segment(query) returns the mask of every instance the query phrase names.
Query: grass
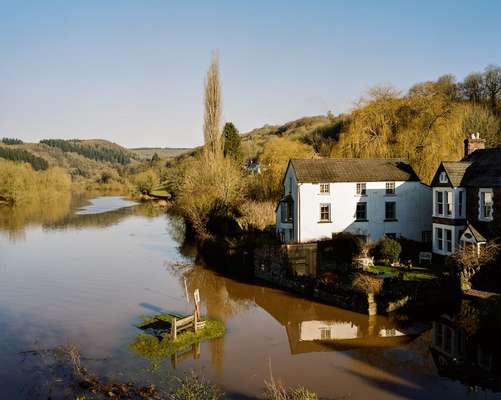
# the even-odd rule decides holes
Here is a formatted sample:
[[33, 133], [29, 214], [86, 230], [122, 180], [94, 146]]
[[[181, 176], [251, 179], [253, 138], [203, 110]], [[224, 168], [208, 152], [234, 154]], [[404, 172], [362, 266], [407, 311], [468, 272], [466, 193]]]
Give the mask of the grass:
[[389, 266], [375, 265], [366, 269], [366, 271], [375, 274], [388, 274], [394, 277], [398, 277], [401, 276], [403, 280], [411, 281], [418, 280], [428, 280], [437, 278], [437, 274], [429, 269], [421, 267], [413, 267], [409, 268], [405, 267], [393, 267]]
[[204, 328], [200, 329], [196, 332], [189, 330], [184, 331], [178, 334], [176, 340], [173, 340], [170, 335], [170, 327], [173, 316], [169, 314], [160, 314], [148, 318], [138, 325], [139, 328], [148, 332], [138, 335], [130, 347], [133, 352], [142, 357], [152, 360], [157, 361], [170, 356], [175, 353], [186, 349], [193, 345], [202, 341], [215, 339], [224, 336], [225, 332], [225, 326], [221, 321], [213, 320], [206, 320]]

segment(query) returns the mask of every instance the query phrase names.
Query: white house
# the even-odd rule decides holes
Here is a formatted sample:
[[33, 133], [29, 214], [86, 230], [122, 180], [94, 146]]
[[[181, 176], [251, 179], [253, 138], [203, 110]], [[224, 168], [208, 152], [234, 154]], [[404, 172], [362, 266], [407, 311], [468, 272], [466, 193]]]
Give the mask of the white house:
[[277, 231], [283, 242], [305, 242], [332, 237], [333, 233], [347, 232], [357, 235], [366, 240], [375, 241], [385, 235], [389, 237], [403, 237], [417, 241], [431, 241], [432, 194], [429, 187], [421, 183], [408, 163], [399, 159], [310, 159], [308, 160], [290, 160], [283, 180], [284, 194], [276, 209], [276, 223]]

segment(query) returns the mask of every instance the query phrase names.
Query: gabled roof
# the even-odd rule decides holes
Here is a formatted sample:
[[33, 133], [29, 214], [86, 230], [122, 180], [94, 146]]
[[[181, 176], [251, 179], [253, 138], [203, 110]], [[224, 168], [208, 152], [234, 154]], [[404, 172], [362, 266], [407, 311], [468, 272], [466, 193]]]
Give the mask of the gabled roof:
[[486, 240], [484, 236], [476, 229], [469, 223], [468, 224], [465, 230], [462, 235], [462, 237], [465, 233], [470, 232], [477, 243], [481, 243], [486, 242]]
[[467, 169], [472, 163], [464, 161], [454, 162], [446, 161], [441, 163], [449, 178], [450, 182], [453, 187], [457, 187], [460, 186]]
[[402, 159], [294, 159], [289, 162], [294, 169], [298, 182], [311, 183], [334, 182], [365, 182], [388, 181], [419, 181], [419, 179], [408, 162]]
[[453, 187], [463, 186], [478, 187], [488, 187], [501, 186], [501, 149], [484, 149], [475, 151], [461, 161], [448, 161], [441, 164], [446, 172]]

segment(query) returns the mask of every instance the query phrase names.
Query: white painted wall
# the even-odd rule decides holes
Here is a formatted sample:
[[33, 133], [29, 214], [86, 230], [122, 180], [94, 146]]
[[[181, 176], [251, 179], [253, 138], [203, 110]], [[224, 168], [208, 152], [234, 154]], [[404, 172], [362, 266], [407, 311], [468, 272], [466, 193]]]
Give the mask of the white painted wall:
[[[347, 232], [359, 235], [366, 235], [371, 240], [376, 241], [389, 232], [413, 240], [422, 241], [422, 231], [431, 231], [432, 227], [431, 219], [432, 213], [432, 192], [430, 188], [418, 182], [395, 182], [396, 191], [395, 195], [386, 195], [386, 182], [366, 182], [367, 196], [360, 196], [356, 194], [356, 182], [344, 183], [346, 182], [330, 183], [330, 194], [320, 194], [320, 184], [302, 183], [297, 183], [292, 166], [288, 168], [284, 181], [285, 194], [289, 194], [289, 187], [292, 179], [292, 188], [290, 192], [294, 199], [295, 210], [294, 215], [294, 241], [305, 242], [331, 237], [333, 233]], [[356, 222], [356, 204], [361, 201], [367, 202], [367, 222]], [[396, 221], [385, 221], [385, 201], [396, 201]], [[329, 203], [331, 207], [331, 223], [320, 222], [320, 206], [324, 203]], [[280, 222], [280, 208], [277, 208], [277, 231], [288, 229], [290, 224], [284, 224]]]
[[[431, 191], [428, 187], [417, 182], [395, 182], [396, 191], [395, 195], [386, 195], [386, 182], [366, 182], [367, 196], [360, 196], [356, 194], [356, 183], [332, 183], [329, 195], [319, 194], [319, 184], [300, 184], [300, 219], [299, 238], [301, 242], [327, 237], [331, 237], [333, 233], [346, 232], [359, 235], [367, 235], [369, 240], [376, 241], [387, 233], [394, 233], [409, 239], [421, 241], [422, 237], [422, 231], [431, 231]], [[331, 203], [331, 223], [320, 223], [320, 207], [321, 203]], [[367, 202], [367, 222], [356, 222], [356, 206], [358, 202]], [[396, 203], [396, 221], [385, 221], [385, 204], [388, 200]]]

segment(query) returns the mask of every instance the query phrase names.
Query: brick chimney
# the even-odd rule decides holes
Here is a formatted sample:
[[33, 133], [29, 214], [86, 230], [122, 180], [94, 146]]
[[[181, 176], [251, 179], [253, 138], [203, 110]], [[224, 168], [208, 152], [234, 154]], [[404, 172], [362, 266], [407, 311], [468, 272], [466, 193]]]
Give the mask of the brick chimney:
[[485, 149], [485, 139], [481, 139], [479, 133], [474, 134], [470, 134], [472, 135], [464, 141], [464, 158], [465, 158], [475, 151]]

